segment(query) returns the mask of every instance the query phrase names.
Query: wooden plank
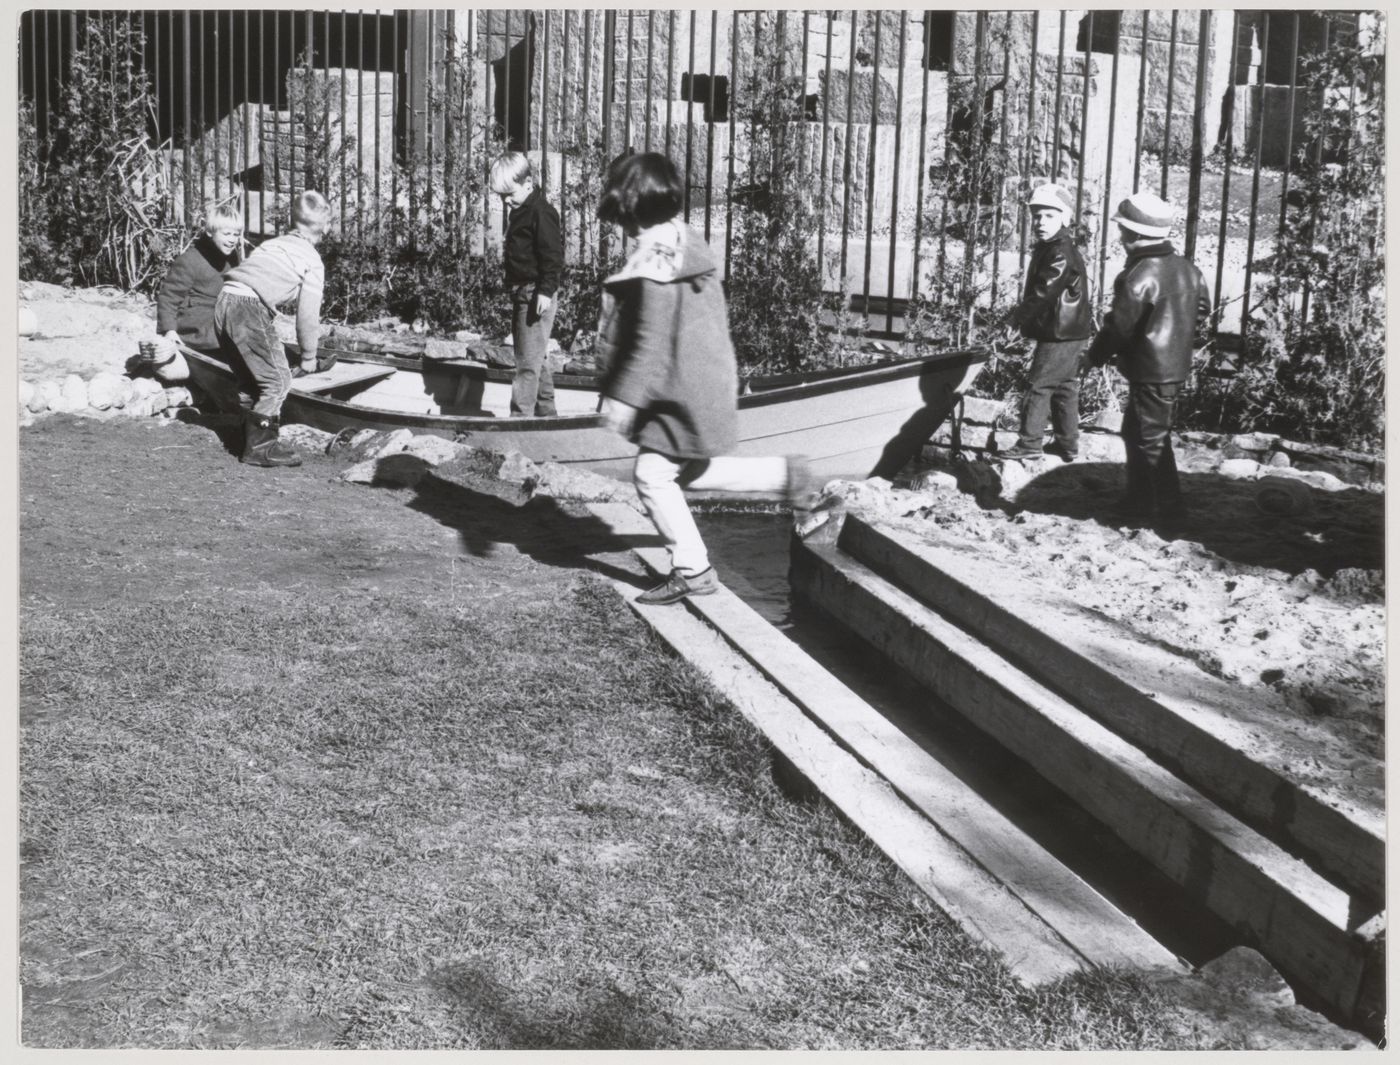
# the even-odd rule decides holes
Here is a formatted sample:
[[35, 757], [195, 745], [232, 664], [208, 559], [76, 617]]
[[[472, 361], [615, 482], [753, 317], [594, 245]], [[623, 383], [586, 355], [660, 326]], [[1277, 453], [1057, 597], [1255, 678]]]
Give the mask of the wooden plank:
[[[1057, 597], [968, 553], [951, 551], [897, 530], [874, 527], [856, 515], [846, 517], [838, 546], [1024, 667], [1053, 688], [1072, 695], [1074, 703], [1143, 749], [1266, 835], [1371, 903], [1353, 907], [1353, 927], [1384, 906], [1384, 819], [1355, 809], [1341, 810], [1247, 753], [1261, 743], [1249, 698], [1185, 660]], [[1300, 724], [1301, 738], [1326, 764], [1333, 740], [1323, 731]], [[1064, 622], [1072, 612], [1073, 627]]]
[[1241, 933], [1291, 979], [1310, 990], [1344, 1017], [1352, 1017], [1377, 945], [1347, 931], [1348, 895], [1214, 804], [1128, 743], [913, 598], [832, 546], [806, 543], [794, 546], [794, 579], [808, 599], [822, 606], [1046, 777], [1202, 904]]
[[323, 394], [343, 386], [380, 380], [391, 376], [397, 371], [392, 367], [339, 361], [328, 370], [293, 379], [291, 391], [304, 395]]
[[[875, 772], [1022, 901], [1094, 966], [1178, 967], [1177, 958], [1043, 848], [729, 590], [722, 587], [717, 594], [689, 600], [687, 604], [788, 698]], [[621, 535], [648, 536], [655, 532], [647, 518], [623, 505], [595, 505], [591, 509]], [[638, 546], [633, 550], [657, 574], [669, 567], [664, 549]]]
[[[763, 733], [779, 754], [785, 758], [974, 940], [1000, 954], [1016, 978], [1031, 987], [1049, 983], [1084, 969], [1084, 959], [1011, 893], [908, 805], [884, 781], [839, 746], [710, 627], [683, 607], [640, 607], [633, 602], [632, 608], [682, 657], [692, 664]], [[630, 602], [636, 589], [619, 583], [618, 589]]]

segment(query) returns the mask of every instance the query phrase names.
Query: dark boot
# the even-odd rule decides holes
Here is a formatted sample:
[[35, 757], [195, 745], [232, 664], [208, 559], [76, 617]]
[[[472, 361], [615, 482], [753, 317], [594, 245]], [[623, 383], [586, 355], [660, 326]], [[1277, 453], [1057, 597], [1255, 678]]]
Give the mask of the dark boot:
[[245, 445], [241, 459], [242, 463], [265, 467], [295, 467], [302, 463], [301, 457], [294, 448], [279, 441], [279, 420], [251, 412], [245, 420]]

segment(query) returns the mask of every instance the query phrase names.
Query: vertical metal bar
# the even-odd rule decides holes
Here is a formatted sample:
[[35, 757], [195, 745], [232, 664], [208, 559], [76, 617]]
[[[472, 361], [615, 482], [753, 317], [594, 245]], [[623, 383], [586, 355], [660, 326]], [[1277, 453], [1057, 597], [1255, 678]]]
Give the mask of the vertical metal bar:
[[891, 205], [887, 284], [886, 289], [886, 316], [885, 333], [893, 332], [893, 311], [895, 295], [895, 273], [897, 238], [900, 232], [898, 217], [899, 199], [899, 184], [902, 141], [904, 82], [904, 72], [908, 18], [907, 9], [900, 12], [894, 138], [894, 178], [891, 191]]
[[1111, 74], [1108, 129], [1107, 133], [1105, 173], [1102, 203], [1102, 218], [1098, 227], [1100, 234], [1097, 279], [1095, 292], [1102, 294], [1104, 290], [1109, 231], [1111, 214], [1112, 178], [1114, 154], [1120, 62], [1121, 12], [1118, 13], [1119, 21], [1116, 25]]
[[633, 22], [633, 11], [629, 8], [626, 13], [626, 49], [623, 127], [623, 142], [625, 146], [631, 146], [632, 104], [633, 61], [633, 45], [634, 41]]
[[459, 208], [460, 202], [457, 194], [459, 178], [456, 172], [456, 158], [455, 143], [457, 130], [454, 120], [455, 94], [455, 73], [457, 58], [456, 27], [457, 10], [448, 9], [444, 14], [442, 75], [443, 161], [443, 201], [450, 234], [450, 245], [457, 254], [461, 254], [464, 236]]
[[1300, 25], [1301, 15], [1295, 11], [1292, 17], [1291, 63], [1289, 85], [1287, 121], [1285, 137], [1285, 148], [1281, 178], [1279, 227], [1276, 248], [1283, 241], [1287, 217], [1287, 203], [1292, 157], [1294, 124], [1296, 115], [1296, 103]]
[[926, 10], [923, 14], [923, 51], [921, 59], [921, 96], [918, 158], [919, 162], [916, 186], [914, 228], [910, 288], [910, 301], [918, 300], [920, 289], [921, 246], [923, 231], [924, 209], [924, 181], [928, 170], [927, 159], [929, 58], [928, 54], [932, 46], [932, 25], [930, 21], [931, 13]]
[[863, 295], [864, 307], [863, 313], [868, 329], [870, 318], [870, 284], [873, 249], [873, 217], [879, 121], [880, 87], [881, 81], [879, 76], [883, 12], [874, 11], [875, 28], [873, 48], [874, 52], [872, 73], [871, 115], [866, 173], [866, 207], [864, 227]]
[[[559, 131], [560, 151], [560, 192], [558, 202], [561, 225], [561, 245], [567, 249], [568, 218], [567, 209], [567, 168], [568, 152], [563, 149], [567, 142], [567, 135], [569, 131], [566, 126], [570, 113], [569, 103], [572, 98], [569, 93], [569, 83], [571, 75], [570, 52], [570, 11], [566, 8], [563, 13], [563, 38], [561, 63], [562, 67], [561, 82]], [[577, 129], [574, 136], [577, 140]]]
[[704, 226], [704, 235], [707, 242], [711, 239], [711, 220], [713, 193], [713, 169], [715, 110], [716, 69], [718, 22], [718, 10], [711, 10], [711, 22], [708, 91], [709, 101], [709, 117], [707, 121], [706, 187]]
[[1094, 10], [1088, 10], [1086, 21], [1086, 35], [1083, 57], [1084, 69], [1083, 74], [1081, 124], [1080, 129], [1080, 152], [1074, 216], [1077, 221], [1080, 217], [1082, 211], [1084, 188], [1088, 157], [1088, 134], [1089, 104], [1091, 89], [1091, 76]]
[[[578, 126], [581, 131], [580, 145], [585, 148], [592, 142], [588, 132], [588, 123], [592, 56], [592, 35], [593, 15], [591, 11], [585, 11], [583, 15], [584, 27], [582, 67], [583, 71], [581, 101]], [[587, 227], [581, 220], [580, 229], [580, 258], [583, 260]], [[605, 154], [604, 159], [605, 166], [608, 158]]]
[[[383, 218], [382, 179], [381, 169], [382, 145], [381, 128], [383, 124], [382, 115], [381, 89], [383, 60], [382, 15], [377, 8], [374, 13], [374, 108], [373, 113], [374, 135], [374, 225], [376, 241], [382, 248], [383, 242], [382, 222]], [[395, 64], [391, 55], [390, 71], [392, 79]], [[393, 84], [391, 80], [390, 109], [392, 113]]]
[[[229, 116], [228, 137], [229, 141], [229, 173], [230, 195], [235, 192], [233, 175], [240, 171], [235, 140], [235, 132], [233, 118], [236, 106], [236, 75], [234, 59], [234, 42], [236, 35], [236, 21], [235, 12], [231, 10], [228, 13], [228, 43], [227, 47], [229, 74], [228, 79], [228, 107], [227, 112]], [[246, 107], [244, 113], [245, 119], [242, 124], [246, 127]]]
[[[1031, 34], [1032, 47], [1029, 59], [1027, 121], [1027, 135], [1025, 139], [1026, 159], [1025, 174], [1035, 175], [1037, 137], [1036, 122], [1038, 59], [1039, 54], [1035, 45], [1039, 34], [1040, 11], [1038, 9], [1031, 12], [1032, 19]], [[1018, 263], [1018, 273], [1024, 273], [1029, 235], [1028, 229], [1029, 217], [1023, 204], [1018, 203], [1018, 216], [1020, 220]]]
[[[345, 227], [347, 202], [346, 148], [344, 134], [346, 127], [348, 70], [346, 60], [348, 45], [347, 15], [343, 8], [340, 13], [340, 30], [341, 34], [340, 47], [341, 62], [340, 67], [340, 105], [339, 120], [342, 133], [340, 148], [338, 152], [340, 167], [340, 227], [343, 231]], [[330, 57], [329, 41], [330, 33], [330, 11], [326, 16], [326, 37], [327, 41], [326, 64], [329, 69]], [[357, 104], [356, 142], [361, 141]]]
[[992, 267], [989, 306], [994, 309], [997, 305], [1002, 238], [1003, 206], [1005, 198], [1007, 150], [1006, 142], [1009, 113], [1010, 83], [1010, 64], [1012, 13], [1008, 10], [1005, 14], [1004, 28], [1002, 82], [1002, 104], [1000, 120], [1000, 142], [996, 168], [997, 190], [993, 222], [992, 251]]
[[[974, 84], [971, 158], [972, 158], [968, 216], [963, 258], [960, 296], [967, 298], [973, 290], [973, 278], [978, 240], [978, 223], [980, 219], [982, 168], [984, 160], [982, 136], [984, 116], [985, 79], [984, 60], [986, 36], [986, 11], [976, 12], [974, 62]], [[970, 341], [974, 307], [969, 300], [968, 316], [965, 324], [960, 320], [957, 336], [960, 344]]]
[[947, 237], [949, 206], [952, 196], [952, 181], [946, 133], [951, 127], [953, 110], [953, 85], [954, 67], [957, 61], [955, 57], [950, 60], [948, 75], [948, 90], [945, 94], [945, 106], [944, 123], [945, 137], [944, 160], [944, 186], [941, 197], [937, 267], [939, 281], [936, 291], [937, 304], [941, 309], [949, 286], [945, 283], [947, 262]]
[[669, 158], [672, 148], [672, 100], [675, 94], [675, 72], [674, 67], [675, 53], [676, 12], [673, 8], [667, 11], [668, 22], [667, 43], [667, 74], [665, 100], [665, 113], [664, 152]]
[[819, 269], [824, 280], [826, 272], [825, 237], [826, 231], [829, 148], [831, 80], [833, 31], [836, 16], [834, 12], [827, 11], [825, 70], [822, 89], [821, 165], [819, 184], [818, 248]]
[[1240, 335], [1242, 346], [1247, 339], [1254, 254], [1258, 217], [1258, 206], [1263, 144], [1267, 103], [1267, 95], [1264, 90], [1267, 76], [1271, 19], [1268, 11], [1262, 13], [1263, 36], [1261, 50], [1259, 105], [1256, 129], [1249, 227], [1245, 265], [1244, 287], [1242, 297]]
[[841, 226], [840, 276], [839, 281], [840, 287], [844, 291], [847, 273], [851, 180], [853, 166], [852, 151], [853, 111], [855, 52], [858, 27], [857, 22], [858, 12], [853, 10], [851, 20], [851, 33], [848, 51], [846, 109], [843, 173], [843, 198]]
[[[1320, 88], [1317, 95], [1318, 101], [1318, 135], [1315, 140], [1314, 151], [1314, 169], [1320, 169], [1322, 165], [1326, 126], [1326, 103], [1325, 88]], [[1304, 274], [1302, 300], [1300, 310], [1300, 321], [1305, 324], [1308, 319], [1311, 290], [1311, 274]], [[1312, 199], [1312, 210], [1309, 231], [1316, 234], [1318, 225], [1319, 198], [1315, 196]], [[1322, 53], [1326, 53], [1330, 46], [1331, 20], [1323, 19], [1323, 28]]]
[[802, 36], [801, 40], [802, 66], [799, 85], [798, 113], [795, 117], [800, 137], [800, 144], [798, 160], [798, 174], [799, 184], [805, 186], [809, 140], [808, 136], [806, 91], [808, 70], [808, 48], [810, 12], [804, 11], [802, 15]]
[[183, 159], [183, 178], [184, 182], [183, 195], [184, 213], [183, 222], [187, 228], [191, 221], [191, 166], [192, 134], [190, 104], [192, 91], [191, 80], [191, 13], [188, 9], [184, 13], [184, 37], [185, 51], [184, 74], [184, 92], [183, 96], [185, 125], [185, 137]]
[[1179, 11], [1173, 8], [1171, 15], [1164, 125], [1163, 143], [1161, 157], [1160, 194], [1163, 200], [1168, 199], [1169, 170], [1172, 145], [1171, 135], [1174, 104], [1174, 92], [1176, 77], [1176, 60]]
[[[732, 15], [730, 71], [731, 86], [728, 110], [729, 124], [729, 133], [725, 209], [725, 281], [729, 279], [732, 248], [733, 192], [737, 151], [736, 103], [739, 97], [739, 68], [738, 59], [739, 13], [736, 9]], [[757, 30], [759, 14], [754, 13], [755, 31], [754, 37], [755, 57], [758, 46]], [[755, 60], [751, 81], [756, 94], [757, 64]], [[753, 139], [750, 144], [750, 166], [752, 162]]]
[[[611, 134], [612, 106], [616, 65], [615, 49], [616, 43], [616, 11], [604, 11], [603, 58], [602, 80], [600, 87], [603, 111], [603, 158], [606, 162], [612, 159]], [[600, 227], [599, 263], [607, 263], [611, 227]]]
[[549, 142], [548, 138], [550, 72], [550, 12], [547, 8], [543, 13], [543, 50], [541, 92], [540, 129], [541, 186], [548, 190], [549, 169], [548, 154]]
[[696, 80], [695, 67], [695, 41], [697, 21], [697, 13], [693, 8], [690, 13], [688, 43], [687, 74], [690, 79], [687, 96], [685, 169], [684, 220], [688, 225], [690, 220], [693, 159], [693, 110]]
[[531, 119], [534, 113], [533, 100], [534, 79], [533, 81], [534, 31], [535, 15], [528, 12], [523, 18], [523, 39], [524, 47], [523, 58], [526, 68], [523, 74], [525, 89], [525, 96], [523, 122], [526, 151], [533, 148]]
[[654, 57], [655, 40], [654, 35], [654, 20], [656, 12], [652, 10], [647, 12], [647, 52], [644, 130], [644, 151], [651, 152]]
[[364, 194], [363, 190], [365, 125], [364, 116], [364, 76], [366, 67], [364, 45], [364, 21], [368, 14], [362, 11], [357, 14], [357, 59], [356, 66], [357, 86], [356, 107], [357, 117], [355, 195], [356, 229], [357, 238], [363, 241], [364, 223]]
[[1232, 45], [1229, 64], [1230, 87], [1224, 124], [1225, 132], [1224, 161], [1221, 192], [1221, 205], [1215, 278], [1212, 335], [1218, 336], [1220, 328], [1220, 309], [1223, 304], [1222, 282], [1226, 248], [1231, 174], [1234, 151], [1234, 119], [1239, 85], [1235, 80], [1234, 68], [1239, 49], [1240, 11], [1233, 12]]
[[1136, 134], [1134, 160], [1133, 193], [1139, 192], [1141, 173], [1141, 163], [1143, 151], [1143, 137], [1146, 102], [1146, 74], [1148, 66], [1149, 32], [1149, 10], [1143, 8], [1141, 27], [1140, 65], [1136, 125]]
[[1209, 56], [1209, 41], [1211, 30], [1211, 10], [1202, 8], [1199, 17], [1197, 65], [1196, 74], [1196, 96], [1193, 111], [1193, 124], [1184, 244], [1184, 254], [1189, 258], [1194, 258], [1200, 209], [1200, 194], [1204, 161], [1205, 123], [1205, 99], [1207, 84], [1206, 73]]
[[1067, 13], [1061, 9], [1059, 16], [1059, 42], [1057, 56], [1054, 108], [1054, 119], [1052, 129], [1053, 144], [1052, 159], [1052, 180], [1058, 181], [1060, 173], [1061, 139], [1060, 131], [1061, 125], [1065, 49], [1066, 41]]
[[[220, 110], [218, 104], [219, 66], [222, 37], [219, 26], [219, 12], [215, 11], [214, 16], [212, 69], [214, 92], [214, 105], [212, 119], [212, 127], [214, 168], [214, 195], [216, 200], [221, 198], [222, 181], [219, 171], [219, 127], [218, 116]], [[209, 118], [207, 104], [201, 110], [201, 120]], [[201, 51], [206, 49], [206, 41], [201, 33]], [[201, 28], [203, 31], [203, 16], [201, 16]], [[201, 87], [205, 78], [201, 76]]]
[[[390, 110], [395, 119], [403, 123], [402, 133], [406, 147], [411, 146], [411, 122], [403, 121], [409, 117], [402, 112], [401, 103], [406, 95], [406, 85], [400, 71], [401, 57], [399, 35], [399, 16], [397, 10], [390, 10], [390, 48], [392, 76]], [[399, 193], [398, 184], [399, 167], [391, 165], [389, 169], [390, 173], [390, 211], [397, 209]], [[398, 244], [398, 233], [391, 233], [390, 240]], [[382, 225], [382, 211], [378, 222]]]

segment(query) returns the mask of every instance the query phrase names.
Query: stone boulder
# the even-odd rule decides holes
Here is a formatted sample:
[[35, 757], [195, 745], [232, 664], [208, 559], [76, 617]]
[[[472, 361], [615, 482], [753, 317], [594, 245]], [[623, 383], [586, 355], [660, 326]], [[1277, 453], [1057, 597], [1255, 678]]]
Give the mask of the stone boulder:
[[384, 431], [367, 431], [369, 435], [364, 435], [366, 431], [356, 434], [351, 441], [349, 451], [350, 458], [355, 461], [365, 461], [404, 451], [415, 435], [408, 429]]
[[454, 458], [460, 453], [464, 446], [442, 437], [424, 434], [414, 436], [405, 449], [406, 453], [421, 459], [431, 466], [437, 466]]
[[280, 438], [293, 446], [315, 452], [325, 452], [333, 434], [324, 431], [310, 426], [296, 423], [282, 424], [280, 432]]
[[51, 403], [61, 395], [61, 385], [59, 381], [49, 378], [41, 379], [35, 386], [33, 393], [27, 405], [29, 412], [37, 414], [47, 411]]
[[347, 482], [390, 487], [412, 487], [418, 484], [432, 467], [421, 457], [405, 452], [397, 452], [355, 464], [341, 474], [340, 479]]
[[89, 402], [93, 408], [100, 410], [124, 408], [134, 394], [131, 378], [104, 370], [93, 377], [88, 386]]
[[68, 374], [63, 378], [58, 395], [49, 402], [49, 410], [58, 413], [74, 413], [86, 409], [89, 405], [87, 382], [76, 374]]

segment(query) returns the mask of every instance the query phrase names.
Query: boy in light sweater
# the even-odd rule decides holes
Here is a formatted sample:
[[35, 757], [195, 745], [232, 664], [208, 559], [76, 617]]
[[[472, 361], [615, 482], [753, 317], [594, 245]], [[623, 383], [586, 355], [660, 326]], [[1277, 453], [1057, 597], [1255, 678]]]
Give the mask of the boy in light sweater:
[[[301, 465], [301, 455], [278, 439], [281, 409], [294, 377], [329, 369], [335, 358], [317, 359], [320, 308], [325, 270], [316, 246], [328, 230], [332, 209], [322, 194], [308, 189], [292, 201], [293, 230], [261, 244], [246, 260], [227, 274], [214, 309], [214, 324], [220, 346], [255, 400], [245, 420], [245, 443], [241, 462], [265, 467]], [[273, 324], [278, 306], [296, 301], [296, 328], [300, 352], [300, 367], [293, 372]]]

